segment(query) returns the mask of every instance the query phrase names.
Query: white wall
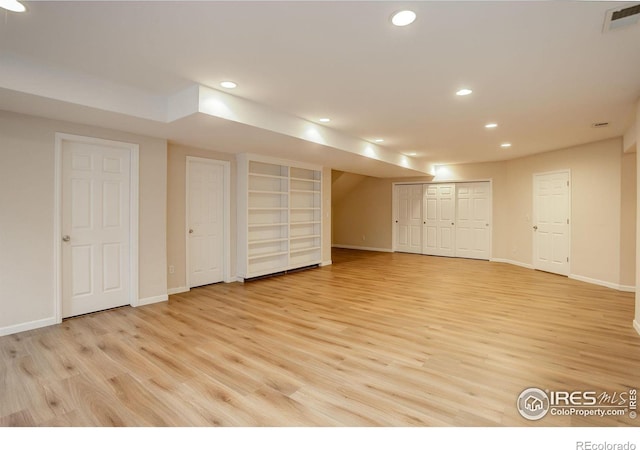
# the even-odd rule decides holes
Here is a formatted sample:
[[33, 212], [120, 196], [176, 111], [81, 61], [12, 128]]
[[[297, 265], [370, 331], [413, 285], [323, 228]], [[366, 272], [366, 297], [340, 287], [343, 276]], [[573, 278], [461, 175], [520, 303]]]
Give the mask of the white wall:
[[145, 137], [90, 126], [50, 120], [0, 111], [0, 335], [55, 323], [53, 258], [54, 160], [55, 133], [60, 132], [134, 143], [140, 147], [139, 216], [139, 298], [146, 302], [166, 299], [166, 205], [167, 145], [165, 140]]

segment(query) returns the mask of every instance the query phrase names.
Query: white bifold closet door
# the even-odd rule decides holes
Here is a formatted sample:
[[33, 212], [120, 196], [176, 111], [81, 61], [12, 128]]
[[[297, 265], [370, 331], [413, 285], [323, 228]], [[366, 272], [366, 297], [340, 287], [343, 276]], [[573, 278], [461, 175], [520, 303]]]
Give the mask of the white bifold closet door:
[[456, 218], [456, 256], [460, 257], [489, 260], [490, 256], [489, 248], [490, 244], [490, 216], [491, 212], [490, 203], [491, 198], [490, 183], [486, 182], [462, 183], [457, 185]]
[[423, 254], [438, 256], [455, 256], [455, 251], [456, 231], [455, 227], [456, 213], [456, 184], [429, 184], [423, 186]]
[[423, 189], [421, 184], [415, 185], [396, 185], [396, 218], [395, 222], [396, 230], [396, 251], [412, 253], [422, 253], [421, 233], [422, 227], [422, 195]]
[[395, 214], [395, 251], [415, 253], [437, 256], [457, 257], [490, 260], [492, 205], [491, 182], [468, 182], [396, 185], [394, 202]]

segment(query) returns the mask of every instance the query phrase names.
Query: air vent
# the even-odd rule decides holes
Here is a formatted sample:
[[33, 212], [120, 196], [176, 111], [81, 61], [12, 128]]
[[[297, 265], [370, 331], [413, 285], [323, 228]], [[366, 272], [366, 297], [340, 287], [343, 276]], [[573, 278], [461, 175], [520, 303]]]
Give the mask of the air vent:
[[625, 8], [606, 11], [603, 32], [611, 31], [636, 24], [640, 19], [640, 4], [636, 4]]
[[609, 122], [596, 122], [598, 123], [593, 123], [592, 126], [594, 128], [600, 128], [607, 127], [609, 124]]

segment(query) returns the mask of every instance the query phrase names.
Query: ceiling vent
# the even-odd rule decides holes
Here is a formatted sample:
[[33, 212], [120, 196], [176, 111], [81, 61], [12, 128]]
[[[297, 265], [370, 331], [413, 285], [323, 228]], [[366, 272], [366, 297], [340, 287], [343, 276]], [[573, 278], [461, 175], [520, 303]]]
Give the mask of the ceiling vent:
[[606, 12], [605, 17], [603, 32], [607, 32], [633, 25], [637, 23], [640, 19], [640, 4], [636, 4], [631, 6], [620, 9], [614, 9]]
[[609, 124], [609, 122], [596, 122], [598, 123], [593, 123], [592, 126], [594, 128], [600, 128], [607, 127]]

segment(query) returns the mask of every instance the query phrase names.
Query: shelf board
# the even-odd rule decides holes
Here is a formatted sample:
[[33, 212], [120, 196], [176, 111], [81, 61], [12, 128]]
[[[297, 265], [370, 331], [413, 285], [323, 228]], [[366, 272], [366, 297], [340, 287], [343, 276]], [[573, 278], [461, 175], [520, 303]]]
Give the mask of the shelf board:
[[291, 207], [290, 210], [319, 210], [322, 208], [318, 207]]
[[290, 225], [294, 226], [297, 225], [313, 225], [322, 223], [319, 221], [307, 221], [305, 222], [290, 222]]
[[296, 189], [290, 189], [290, 192], [301, 193], [305, 193], [320, 194], [320, 191], [318, 190], [314, 190]]
[[268, 178], [273, 179], [288, 180], [289, 178], [288, 176], [284, 176], [274, 175], [265, 174], [249, 172], [249, 176]]
[[309, 235], [305, 236], [296, 236], [288, 238], [291, 240], [299, 240], [308, 239], [319, 238], [322, 236], [320, 235]]
[[266, 239], [262, 240], [248, 241], [248, 245], [257, 244], [274, 243], [287, 241], [290, 238], [279, 238], [275, 239]]
[[264, 224], [248, 224], [248, 227], [269, 227], [286, 226], [290, 224], [286, 223], [266, 223]]
[[249, 207], [248, 210], [251, 211], [285, 211], [289, 209], [290, 208], [284, 207]]
[[249, 190], [248, 193], [251, 194], [273, 194], [282, 195], [286, 195], [289, 193], [286, 191], [274, 191], [254, 190]]
[[286, 255], [290, 252], [287, 251], [283, 251], [285, 252], [277, 252], [264, 254], [256, 255], [250, 255], [248, 256], [248, 260], [253, 260], [279, 256]]
[[320, 183], [321, 181], [322, 180], [308, 179], [306, 178], [290, 177], [291, 180], [296, 181], [312, 182], [316, 183]]
[[310, 248], [297, 249], [293, 249], [288, 252], [292, 254], [297, 253], [304, 253], [304, 252], [320, 250], [322, 248], [320, 247], [308, 247]]

